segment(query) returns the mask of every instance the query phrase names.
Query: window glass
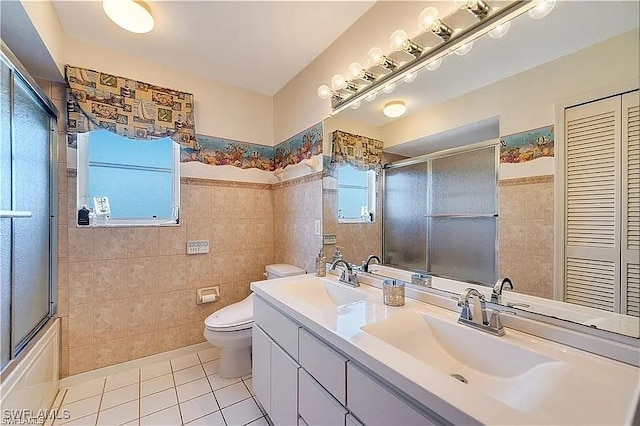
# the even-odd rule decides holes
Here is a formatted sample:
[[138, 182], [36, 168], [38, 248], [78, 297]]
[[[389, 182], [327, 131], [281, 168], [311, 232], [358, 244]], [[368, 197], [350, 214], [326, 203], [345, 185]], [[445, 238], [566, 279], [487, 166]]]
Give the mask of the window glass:
[[101, 130], [78, 136], [78, 210], [85, 206], [91, 211], [91, 224], [100, 225], [153, 224], [177, 223], [179, 211], [179, 146], [169, 138], [153, 140], [135, 140], [122, 137], [105, 130]]
[[338, 220], [343, 221], [372, 222], [373, 218], [375, 202], [375, 175], [373, 171], [361, 171], [347, 165], [339, 168], [337, 177], [338, 181]]

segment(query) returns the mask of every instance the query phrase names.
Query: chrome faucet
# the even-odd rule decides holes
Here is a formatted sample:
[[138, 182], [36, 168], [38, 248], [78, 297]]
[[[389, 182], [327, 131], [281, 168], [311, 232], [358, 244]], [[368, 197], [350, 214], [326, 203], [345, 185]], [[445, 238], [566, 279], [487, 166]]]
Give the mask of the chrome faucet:
[[[498, 336], [504, 336], [505, 332], [498, 311], [493, 311], [489, 319], [487, 317], [485, 298], [478, 290], [472, 288], [468, 288], [461, 293], [458, 304], [462, 308], [458, 322], [489, 333]], [[471, 298], [472, 308], [469, 303]]]
[[369, 265], [371, 261], [375, 259], [379, 265], [381, 262], [381, 261], [379, 257], [375, 255], [371, 255], [369, 256], [368, 256], [367, 260], [362, 263], [362, 268], [364, 272], [369, 272]]
[[512, 281], [508, 278], [504, 278], [497, 281], [494, 286], [492, 292], [491, 298], [491, 302], [501, 304], [502, 300], [501, 301], [501, 296], [505, 285], [508, 285], [509, 289], [513, 290], [513, 286]]
[[335, 271], [337, 264], [342, 264], [347, 268], [343, 270], [339, 281], [350, 286], [355, 287], [359, 287], [359, 282], [358, 284], [357, 276], [350, 264], [343, 259], [336, 259], [331, 265], [330, 269]]

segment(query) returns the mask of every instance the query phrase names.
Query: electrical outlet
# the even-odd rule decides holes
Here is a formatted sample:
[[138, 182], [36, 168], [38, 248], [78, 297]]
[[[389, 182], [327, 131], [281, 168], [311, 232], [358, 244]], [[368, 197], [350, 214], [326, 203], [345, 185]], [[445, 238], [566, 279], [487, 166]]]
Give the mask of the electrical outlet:
[[315, 235], [317, 236], [321, 235], [321, 221], [320, 219], [316, 219], [315, 222]]
[[209, 240], [199, 240], [195, 241], [187, 241], [187, 254], [189, 255], [200, 254], [204, 254], [209, 253]]

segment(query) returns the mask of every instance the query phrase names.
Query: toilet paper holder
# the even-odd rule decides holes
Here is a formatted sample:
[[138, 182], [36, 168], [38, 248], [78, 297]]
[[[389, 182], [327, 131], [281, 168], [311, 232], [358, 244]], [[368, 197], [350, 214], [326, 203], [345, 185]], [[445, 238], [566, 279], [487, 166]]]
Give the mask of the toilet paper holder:
[[200, 288], [196, 290], [196, 304], [198, 305], [206, 303], [216, 302], [220, 299], [219, 286]]

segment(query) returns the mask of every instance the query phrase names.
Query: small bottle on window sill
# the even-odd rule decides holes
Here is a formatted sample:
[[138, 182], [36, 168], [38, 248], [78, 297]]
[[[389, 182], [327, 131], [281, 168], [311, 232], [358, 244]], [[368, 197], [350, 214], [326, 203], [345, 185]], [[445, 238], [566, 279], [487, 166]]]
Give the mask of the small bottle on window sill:
[[78, 213], [78, 217], [77, 222], [79, 226], [88, 226], [90, 223], [90, 211], [85, 204], [79, 209]]

